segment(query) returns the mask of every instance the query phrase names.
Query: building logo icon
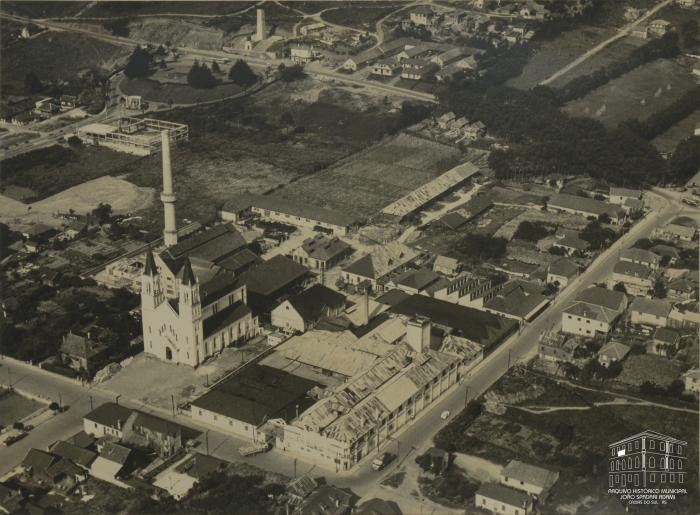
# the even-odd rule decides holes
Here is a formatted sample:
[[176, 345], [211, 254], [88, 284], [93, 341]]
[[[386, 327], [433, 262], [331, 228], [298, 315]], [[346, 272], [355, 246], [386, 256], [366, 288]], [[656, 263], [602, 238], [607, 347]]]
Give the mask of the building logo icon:
[[687, 442], [650, 430], [639, 433], [609, 444], [609, 474], [608, 493], [619, 494], [622, 501], [631, 504], [664, 504], [675, 499], [677, 495], [686, 493], [685, 487], [687, 455]]

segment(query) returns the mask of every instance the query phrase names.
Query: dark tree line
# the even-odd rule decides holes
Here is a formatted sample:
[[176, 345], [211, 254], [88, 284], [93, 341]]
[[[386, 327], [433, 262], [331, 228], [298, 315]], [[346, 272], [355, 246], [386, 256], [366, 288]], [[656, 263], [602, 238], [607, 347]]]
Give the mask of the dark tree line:
[[678, 122], [682, 120], [700, 108], [700, 86], [697, 86], [687, 92], [667, 107], [654, 113], [644, 121], [632, 120], [626, 121], [622, 125], [645, 139], [651, 140], [669, 129]]
[[197, 89], [207, 89], [212, 88], [218, 84], [219, 82], [213, 74], [211, 69], [204, 63], [200, 63], [196, 59], [187, 75], [187, 81], [190, 86]]

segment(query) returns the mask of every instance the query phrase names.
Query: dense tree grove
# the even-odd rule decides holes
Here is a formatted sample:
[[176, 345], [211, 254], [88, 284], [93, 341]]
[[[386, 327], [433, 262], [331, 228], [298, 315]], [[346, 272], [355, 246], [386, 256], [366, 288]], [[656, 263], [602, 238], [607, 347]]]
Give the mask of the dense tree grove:
[[668, 162], [670, 179], [679, 183], [684, 183], [696, 174], [700, 165], [700, 137], [696, 136], [690, 136], [679, 143]]
[[285, 66], [282, 64], [280, 64], [279, 71], [279, 75], [281, 80], [288, 83], [303, 79], [307, 76], [302, 66], [300, 65]]
[[644, 138], [650, 140], [671, 128], [673, 125], [682, 120], [700, 108], [700, 85], [688, 91], [668, 106], [661, 110], [654, 113], [642, 122], [635, 120], [626, 121], [621, 125]]
[[505, 256], [507, 247], [507, 241], [503, 238], [490, 236], [479, 234], [468, 234], [457, 243], [456, 250], [466, 256], [471, 258], [483, 260], [499, 259]]
[[228, 75], [229, 79], [236, 84], [245, 88], [253, 85], [257, 82], [258, 78], [246, 61], [239, 59], [232, 66]]
[[520, 239], [533, 242], [536, 242], [546, 237], [549, 233], [548, 228], [541, 222], [522, 221], [519, 225], [514, 234], [514, 238]]
[[212, 72], [206, 64], [195, 60], [187, 76], [187, 81], [190, 86], [197, 89], [206, 89], [211, 88], [217, 85], [218, 81], [214, 76]]
[[151, 56], [148, 51], [139, 46], [137, 46], [134, 50], [127, 63], [124, 70], [124, 74], [129, 78], [141, 78], [149, 76], [152, 72], [152, 67], [153, 61]]
[[614, 185], [624, 181], [628, 186], [661, 181], [666, 170], [666, 163], [650, 143], [626, 128], [608, 130], [598, 122], [589, 119], [572, 117], [560, 111], [557, 99], [545, 88], [536, 88], [531, 91], [522, 91], [502, 86], [487, 86], [468, 79], [453, 82], [438, 90], [437, 95], [445, 108], [470, 119], [483, 121], [493, 135], [509, 140], [510, 148], [492, 152], [488, 161], [498, 178], [504, 179], [552, 174], [577, 175], [605, 179]]

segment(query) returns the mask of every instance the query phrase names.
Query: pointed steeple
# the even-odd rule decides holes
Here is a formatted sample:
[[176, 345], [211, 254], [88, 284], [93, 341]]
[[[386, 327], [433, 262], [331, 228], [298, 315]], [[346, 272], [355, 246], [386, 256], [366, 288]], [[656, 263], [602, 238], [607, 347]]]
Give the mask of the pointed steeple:
[[194, 285], [196, 283], [196, 279], [192, 269], [190, 261], [188, 257], [186, 257], [184, 262], [181, 283], [188, 286]]
[[159, 274], [157, 269], [152, 251], [149, 245], [147, 252], [145, 265], [143, 274], [149, 276], [153, 276]]

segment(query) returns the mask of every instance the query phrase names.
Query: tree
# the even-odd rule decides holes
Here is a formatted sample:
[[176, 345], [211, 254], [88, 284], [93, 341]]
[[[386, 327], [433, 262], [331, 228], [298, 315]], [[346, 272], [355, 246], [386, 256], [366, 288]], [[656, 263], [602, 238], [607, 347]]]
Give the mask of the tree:
[[215, 59], [213, 62], [212, 60], [211, 71], [214, 73], [221, 73], [221, 69], [217, 61]]
[[546, 237], [549, 233], [548, 229], [540, 222], [524, 221], [520, 223], [513, 236], [515, 238], [527, 241], [536, 242]]
[[696, 136], [691, 136], [678, 143], [674, 152], [669, 160], [669, 175], [671, 179], [679, 183], [685, 182], [697, 173], [698, 167], [698, 163], [700, 163], [700, 137]]
[[291, 65], [293, 66], [280, 68], [280, 77], [282, 81], [288, 83], [303, 79], [307, 76], [302, 66], [300, 65]]
[[664, 281], [660, 276], [656, 281], [653, 288], [654, 297], [662, 299], [666, 297], [667, 293], [667, 289]]
[[231, 81], [244, 88], [250, 87], [257, 82], [258, 78], [246, 61], [239, 59], [230, 68], [228, 76]]
[[30, 71], [31, 72], [26, 73], [24, 79], [24, 86], [25, 90], [29, 93], [37, 93], [43, 90], [44, 86], [41, 81], [38, 77], [34, 72]]
[[218, 82], [208, 67], [204, 63], [200, 63], [196, 59], [188, 73], [187, 78], [188, 84], [192, 87], [198, 89], [208, 89], [214, 87]]
[[621, 282], [618, 282], [618, 283], [614, 285], [613, 290], [616, 291], [621, 292], [625, 294], [627, 294], [627, 292], [625, 284]]
[[500, 259], [505, 255], [508, 241], [503, 238], [490, 236], [479, 234], [469, 234], [456, 244], [456, 249], [464, 255], [472, 258], [484, 260], [491, 259]]
[[295, 122], [293, 116], [288, 111], [284, 111], [286, 112], [283, 112], [280, 118], [280, 123], [285, 126], [293, 126]]
[[137, 46], [131, 55], [124, 69], [124, 74], [129, 78], [141, 78], [149, 76], [152, 72], [152, 58], [148, 51], [139, 46]]
[[602, 224], [610, 224], [611, 222], [611, 218], [609, 214], [607, 213], [603, 213], [598, 216], [598, 221]]
[[169, 109], [172, 109], [174, 102], [172, 98], [168, 98], [167, 103], [169, 107]]
[[99, 224], [102, 225], [107, 223], [111, 220], [112, 208], [110, 204], [99, 203], [99, 205], [92, 211], [92, 215], [94, 215], [98, 221]]

